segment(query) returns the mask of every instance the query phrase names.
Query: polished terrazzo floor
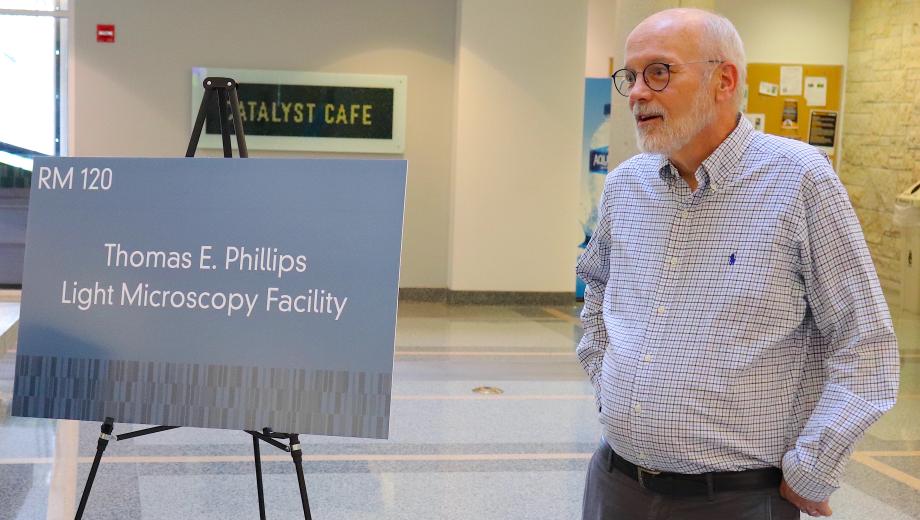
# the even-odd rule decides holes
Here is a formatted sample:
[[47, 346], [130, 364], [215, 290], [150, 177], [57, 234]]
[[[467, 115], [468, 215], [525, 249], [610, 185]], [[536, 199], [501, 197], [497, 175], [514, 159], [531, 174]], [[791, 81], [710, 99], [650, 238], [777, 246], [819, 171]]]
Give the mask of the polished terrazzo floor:
[[[314, 517], [318, 520], [475, 519], [515, 520], [578, 519], [585, 468], [599, 436], [590, 388], [574, 357], [573, 348], [580, 335], [576, 307], [455, 306], [404, 302], [400, 304], [390, 440], [382, 441], [302, 436], [306, 481]], [[86, 511], [85, 519], [165, 518], [226, 519], [258, 518], [250, 438], [241, 432], [185, 428], [110, 444]], [[13, 345], [0, 358], [0, 519], [72, 519], [95, 449], [99, 423], [10, 418], [8, 410], [15, 353]], [[832, 498], [833, 519], [888, 520], [920, 518], [920, 319], [895, 318], [902, 349], [902, 383], [899, 404], [875, 426], [857, 448], [842, 487]], [[302, 517], [291, 456], [263, 445], [263, 466], [268, 519], [288, 519]], [[18, 316], [18, 292], [0, 290], [0, 333]], [[484, 385], [502, 388], [502, 395], [476, 395], [471, 389]], [[130, 431], [132, 425], [116, 425], [116, 434]]]

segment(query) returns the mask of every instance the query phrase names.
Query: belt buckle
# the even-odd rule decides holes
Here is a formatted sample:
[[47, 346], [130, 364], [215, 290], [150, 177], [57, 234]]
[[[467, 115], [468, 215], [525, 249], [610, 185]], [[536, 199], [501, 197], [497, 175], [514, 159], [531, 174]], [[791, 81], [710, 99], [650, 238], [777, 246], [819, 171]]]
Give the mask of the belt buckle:
[[647, 489], [644, 480], [643, 474], [648, 474], [646, 475], [652, 476], [659, 475], [662, 471], [657, 471], [645, 468], [637, 465], [637, 473], [638, 481], [641, 487]]

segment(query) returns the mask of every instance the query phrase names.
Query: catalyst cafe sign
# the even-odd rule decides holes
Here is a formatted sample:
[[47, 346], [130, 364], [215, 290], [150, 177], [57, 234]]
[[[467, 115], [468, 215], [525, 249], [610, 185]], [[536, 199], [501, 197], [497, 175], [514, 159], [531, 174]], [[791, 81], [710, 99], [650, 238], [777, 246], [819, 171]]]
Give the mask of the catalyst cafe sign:
[[[193, 95], [191, 116], [194, 120], [201, 95], [200, 82], [207, 76], [231, 77], [237, 81], [241, 117], [250, 149], [387, 153], [402, 153], [405, 148], [406, 80], [405, 76], [393, 76], [228, 69], [195, 68], [192, 75]], [[216, 107], [211, 107], [201, 144], [206, 147], [221, 148], [219, 117]]]

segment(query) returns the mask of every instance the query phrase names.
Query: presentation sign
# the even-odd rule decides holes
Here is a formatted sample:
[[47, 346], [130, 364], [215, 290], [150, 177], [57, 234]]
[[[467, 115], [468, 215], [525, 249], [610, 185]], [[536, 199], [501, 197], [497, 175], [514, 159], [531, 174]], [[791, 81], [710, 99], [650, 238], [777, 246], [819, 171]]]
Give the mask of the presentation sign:
[[[402, 153], [405, 149], [406, 96], [407, 78], [402, 76], [206, 68], [194, 68], [192, 72], [192, 98], [191, 123], [196, 119], [203, 94], [202, 83], [206, 77], [228, 77], [237, 81], [240, 112], [246, 135], [247, 146], [251, 149], [355, 152], [378, 153]], [[218, 109], [215, 103], [210, 109], [200, 143], [202, 147], [222, 148]]]
[[101, 421], [109, 415], [117, 422], [234, 429], [271, 429], [282, 432], [386, 439], [388, 433], [402, 229], [407, 163], [399, 160], [39, 158], [34, 164], [12, 413], [17, 416]]

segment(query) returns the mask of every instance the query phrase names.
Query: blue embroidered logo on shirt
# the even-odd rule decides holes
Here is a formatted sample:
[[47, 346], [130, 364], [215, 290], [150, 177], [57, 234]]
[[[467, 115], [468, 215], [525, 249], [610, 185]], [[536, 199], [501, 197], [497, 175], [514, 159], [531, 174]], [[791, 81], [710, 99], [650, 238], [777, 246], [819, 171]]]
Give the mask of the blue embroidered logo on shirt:
[[729, 265], [734, 265], [736, 260], [736, 258], [735, 253], [732, 253], [729, 257]]

